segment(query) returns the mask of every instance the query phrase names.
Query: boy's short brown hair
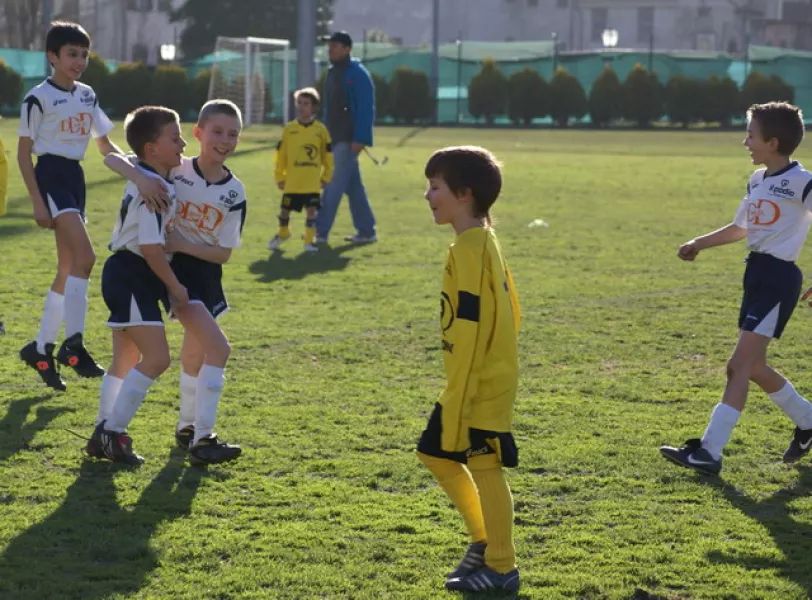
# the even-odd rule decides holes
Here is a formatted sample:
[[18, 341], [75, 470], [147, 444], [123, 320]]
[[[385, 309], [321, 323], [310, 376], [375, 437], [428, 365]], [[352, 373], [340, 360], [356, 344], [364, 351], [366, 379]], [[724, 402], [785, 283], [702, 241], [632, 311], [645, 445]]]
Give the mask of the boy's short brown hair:
[[124, 127], [127, 143], [135, 154], [140, 158], [144, 158], [144, 149], [147, 143], [155, 142], [160, 137], [163, 127], [167, 125], [180, 122], [178, 112], [162, 106], [143, 106], [129, 113], [124, 122]]
[[314, 106], [320, 105], [320, 96], [318, 91], [313, 87], [308, 87], [300, 89], [293, 93], [295, 102], [301, 96], [305, 97], [310, 99]]
[[223, 114], [234, 118], [239, 121], [240, 128], [242, 128], [242, 114], [240, 108], [232, 101], [224, 99], [212, 99], [205, 103], [201, 108], [198, 117], [197, 125], [202, 128], [208, 119], [218, 114]]
[[91, 45], [91, 39], [88, 33], [80, 24], [69, 21], [55, 21], [50, 24], [50, 27], [46, 35], [46, 52], [52, 52], [58, 56], [62, 47], [68, 45], [72, 45], [89, 49]]
[[456, 147], [447, 147], [436, 151], [427, 162], [424, 175], [427, 179], [441, 177], [449, 188], [457, 196], [469, 189], [474, 200], [474, 216], [484, 218], [491, 225], [490, 209], [500, 194], [502, 183], [501, 164], [489, 150], [477, 146], [460, 146]]
[[763, 104], [755, 104], [750, 107], [747, 112], [748, 121], [755, 120], [758, 124], [763, 140], [768, 141], [774, 138], [778, 140], [778, 152], [785, 156], [791, 156], [803, 140], [805, 129], [802, 111], [799, 107], [785, 102], [770, 102]]

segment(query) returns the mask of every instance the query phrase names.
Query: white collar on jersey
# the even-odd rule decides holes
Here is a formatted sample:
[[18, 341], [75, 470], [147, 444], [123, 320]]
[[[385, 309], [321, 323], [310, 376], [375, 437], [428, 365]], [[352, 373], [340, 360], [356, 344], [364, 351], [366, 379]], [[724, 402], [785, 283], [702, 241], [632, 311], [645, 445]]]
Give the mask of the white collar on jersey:
[[233, 178], [233, 174], [224, 164], [223, 167], [227, 173], [225, 177], [220, 180], [216, 182], [209, 182], [204, 175], [199, 167], [198, 162], [198, 157], [194, 157], [192, 160], [193, 169], [200, 178], [204, 180], [207, 186], [214, 185], [222, 185], [228, 182]]
[[78, 87], [74, 84], [71, 89], [66, 89], [54, 82], [51, 78], [47, 78], [46, 80], [48, 84], [61, 91], [64, 92], [73, 94], [77, 88]]

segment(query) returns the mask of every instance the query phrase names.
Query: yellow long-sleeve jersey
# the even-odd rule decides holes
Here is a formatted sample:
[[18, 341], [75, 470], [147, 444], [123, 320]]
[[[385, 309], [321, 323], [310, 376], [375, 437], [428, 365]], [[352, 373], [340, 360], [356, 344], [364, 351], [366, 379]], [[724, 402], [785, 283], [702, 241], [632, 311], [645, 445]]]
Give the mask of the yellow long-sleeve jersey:
[[275, 154], [275, 178], [277, 182], [284, 182], [284, 192], [292, 194], [307, 193], [321, 193], [322, 183], [328, 183], [332, 177], [334, 166], [330, 135], [324, 124], [317, 120], [306, 124], [294, 119], [286, 125]]
[[457, 453], [470, 447], [469, 428], [510, 433], [513, 422], [513, 409], [518, 386], [518, 353], [517, 340], [520, 318], [520, 308], [513, 280], [494, 232], [488, 228], [473, 228], [461, 233], [449, 249], [443, 278], [441, 319], [444, 366], [447, 383], [439, 401], [442, 406], [442, 450]]
[[8, 177], [8, 167], [5, 150], [1, 139], [0, 141], [0, 216], [4, 215], [6, 211]]

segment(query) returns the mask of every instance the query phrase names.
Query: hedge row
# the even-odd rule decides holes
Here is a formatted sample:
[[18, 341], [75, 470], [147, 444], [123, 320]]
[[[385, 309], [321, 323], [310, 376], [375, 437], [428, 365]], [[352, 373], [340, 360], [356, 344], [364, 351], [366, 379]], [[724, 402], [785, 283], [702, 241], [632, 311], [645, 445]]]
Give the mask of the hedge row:
[[[750, 72], [741, 90], [731, 78], [712, 76], [706, 80], [673, 75], [664, 86], [655, 75], [638, 63], [622, 82], [608, 64], [597, 77], [588, 96], [577, 78], [559, 66], [548, 83], [535, 69], [525, 68], [507, 77], [492, 60], [485, 59], [481, 70], [472, 80], [468, 88], [468, 110], [475, 119], [491, 123], [497, 118], [506, 116], [515, 124], [529, 125], [534, 119], [550, 117], [557, 126], [567, 126], [571, 120], [579, 120], [588, 115], [594, 126], [605, 127], [616, 121], [625, 120], [644, 127], [665, 116], [673, 123], [685, 126], [693, 122], [718, 123], [724, 126], [737, 117], [742, 117], [750, 105], [775, 100], [794, 101], [794, 88], [777, 77], [768, 77], [758, 72]], [[379, 119], [389, 116], [400, 122], [412, 123], [431, 119], [433, 104], [428, 78], [424, 73], [401, 67], [395, 71], [391, 83], [374, 74]]]

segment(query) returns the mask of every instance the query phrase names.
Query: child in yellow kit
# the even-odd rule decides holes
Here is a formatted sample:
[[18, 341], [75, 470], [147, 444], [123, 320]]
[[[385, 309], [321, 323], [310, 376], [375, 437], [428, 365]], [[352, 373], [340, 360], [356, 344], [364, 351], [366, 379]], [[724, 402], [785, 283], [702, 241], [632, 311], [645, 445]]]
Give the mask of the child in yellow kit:
[[298, 117], [286, 125], [275, 155], [275, 178], [279, 189], [284, 192], [278, 219], [280, 228], [268, 245], [268, 250], [277, 250], [290, 236], [289, 223], [291, 211], [301, 212], [303, 208], [307, 211], [304, 245], [305, 252], [315, 252], [319, 249], [315, 244], [315, 221], [320, 204], [321, 190], [331, 179], [334, 167], [330, 135], [325, 125], [316, 119], [320, 100], [318, 91], [313, 88], [303, 88], [294, 93]]
[[499, 196], [502, 180], [500, 166], [491, 153], [483, 148], [470, 146], [439, 149], [429, 160], [424, 171], [430, 185], [426, 197], [437, 225], [451, 224], [457, 235], [447, 254], [441, 298], [441, 326], [446, 386], [418, 443], [417, 453], [464, 519], [472, 541], [458, 567], [448, 575], [445, 587], [454, 591], [518, 590], [520, 584], [513, 541], [513, 501], [503, 468], [518, 466], [518, 452], [512, 433], [514, 404], [518, 386], [518, 355], [517, 340], [520, 312], [515, 286], [491, 224], [490, 208]]

